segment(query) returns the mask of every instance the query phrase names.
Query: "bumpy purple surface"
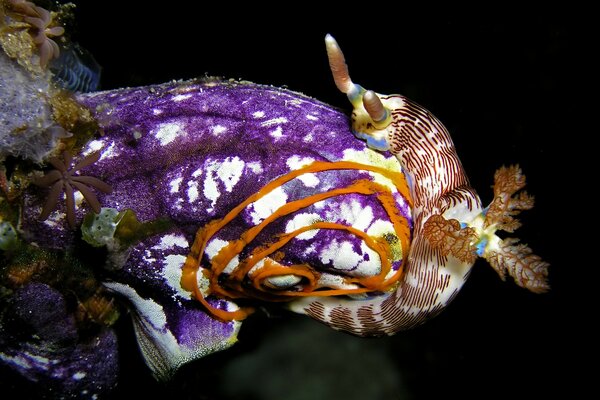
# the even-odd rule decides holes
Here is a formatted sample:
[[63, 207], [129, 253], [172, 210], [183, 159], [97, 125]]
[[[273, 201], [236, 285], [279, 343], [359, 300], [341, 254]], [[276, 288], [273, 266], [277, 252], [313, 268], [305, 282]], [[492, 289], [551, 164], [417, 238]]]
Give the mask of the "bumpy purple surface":
[[[41, 391], [35, 395], [40, 395], [46, 398], [52, 397], [95, 398], [111, 389], [116, 385], [119, 368], [116, 336], [112, 330], [105, 329], [92, 336], [84, 338], [78, 336], [73, 316], [67, 312], [65, 301], [60, 293], [44, 284], [38, 283], [31, 283], [18, 290], [13, 297], [11, 306], [3, 316], [4, 321], [0, 320], [0, 366], [7, 366], [13, 371], [9, 376], [2, 372], [3, 387], [7, 390], [11, 387], [19, 388], [21, 397], [35, 394], [24, 392], [29, 385], [21, 385], [20, 379], [24, 378], [30, 382], [43, 382], [43, 386], [32, 385], [29, 389]], [[6, 392], [2, 395], [12, 396]], [[14, 371], [19, 374], [13, 376]]]
[[[116, 265], [108, 286], [131, 300], [138, 313], [136, 329], [147, 361], [158, 375], [168, 374], [163, 365], [172, 370], [184, 362], [230, 345], [234, 341], [239, 324], [218, 322], [206, 315], [180, 286], [181, 268], [197, 230], [210, 221], [220, 217], [272, 180], [313, 161], [353, 161], [398, 169], [397, 164], [391, 155], [375, 153], [351, 134], [347, 116], [313, 99], [281, 89], [245, 83], [219, 82], [182, 82], [83, 95], [78, 99], [92, 111], [99, 122], [103, 136], [88, 143], [82, 154], [101, 151], [100, 161], [82, 171], [83, 175], [95, 176], [112, 185], [113, 194], [97, 196], [103, 207], [133, 210], [141, 221], [147, 222], [166, 217], [175, 223], [168, 231], [148, 238], [134, 246], [123, 265]], [[357, 238], [344, 231], [310, 231], [286, 245], [284, 264], [307, 263], [320, 270], [349, 275], [369, 275], [379, 266], [378, 257]], [[302, 175], [249, 206], [210, 241], [203, 260], [205, 267], [226, 241], [239, 238], [240, 234], [261, 221], [286, 202], [348, 185], [358, 179], [382, 179], [367, 171], [344, 170]], [[328, 199], [281, 218], [270, 224], [248, 248], [268, 242], [279, 234], [321, 220], [350, 225], [377, 236], [390, 230], [389, 218], [375, 197], [351, 194]], [[61, 208], [46, 221], [38, 221], [37, 217], [44, 200], [44, 190], [27, 195], [22, 227], [31, 240], [50, 247], [69, 247], [78, 231], [69, 231]], [[392, 190], [402, 213], [410, 219], [408, 206], [402, 196]], [[85, 202], [77, 207], [78, 224], [89, 209]], [[236, 307], [222, 300], [212, 300], [222, 307]], [[399, 268], [400, 259], [393, 261], [393, 268]]]

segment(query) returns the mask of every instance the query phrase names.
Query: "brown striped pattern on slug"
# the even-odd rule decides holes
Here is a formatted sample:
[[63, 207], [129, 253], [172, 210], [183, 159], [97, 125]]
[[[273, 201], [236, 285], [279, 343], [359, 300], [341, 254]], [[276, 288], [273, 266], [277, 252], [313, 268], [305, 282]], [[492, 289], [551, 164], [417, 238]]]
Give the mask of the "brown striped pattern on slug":
[[411, 192], [414, 204], [413, 213], [414, 229], [410, 252], [406, 260], [405, 276], [393, 292], [367, 299], [322, 298], [318, 299], [310, 298], [291, 306], [293, 310], [304, 313], [336, 329], [362, 336], [389, 335], [418, 325], [442, 311], [458, 293], [469, 274], [472, 263], [464, 263], [453, 257], [443, 256], [437, 249], [433, 249], [423, 234], [423, 225], [432, 214], [444, 214], [459, 220], [470, 219], [481, 212], [481, 203], [476, 193], [470, 186], [449, 134], [441, 122], [428, 111], [401, 95], [379, 96], [391, 113], [391, 122], [387, 128], [388, 138], [392, 153], [396, 155], [409, 179]]
[[[403, 107], [392, 110], [392, 120], [388, 138], [392, 153], [396, 155], [403, 166], [412, 176], [415, 203], [419, 202], [424, 209], [431, 210], [442, 205], [437, 202], [442, 198], [446, 200], [448, 208], [464, 201], [469, 201], [471, 208], [476, 206], [472, 201], [475, 194], [469, 186], [468, 180], [455, 150], [451, 137], [447, 130], [437, 118], [424, 108], [402, 96], [382, 96], [382, 99], [392, 99], [402, 102]], [[468, 190], [454, 191], [458, 188], [463, 188]], [[440, 208], [440, 212], [446, 211]]]

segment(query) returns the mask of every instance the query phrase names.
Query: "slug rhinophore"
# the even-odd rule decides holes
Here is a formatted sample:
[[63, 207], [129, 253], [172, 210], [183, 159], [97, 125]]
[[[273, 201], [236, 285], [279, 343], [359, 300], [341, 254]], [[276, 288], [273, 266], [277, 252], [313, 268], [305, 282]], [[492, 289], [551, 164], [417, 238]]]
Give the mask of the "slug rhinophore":
[[516, 239], [501, 240], [495, 233], [498, 229], [513, 232], [520, 224], [513, 216], [520, 211], [533, 207], [533, 198], [523, 192], [513, 197], [525, 184], [525, 178], [518, 167], [502, 168], [495, 173], [494, 198], [488, 207], [482, 208], [480, 199], [475, 190], [471, 188], [448, 131], [429, 111], [400, 95], [382, 95], [365, 89], [351, 81], [342, 51], [333, 37], [327, 34], [325, 41], [331, 69], [337, 88], [347, 95], [354, 108], [352, 115], [352, 128], [357, 137], [366, 140], [368, 146], [376, 150], [389, 150], [395, 155], [408, 179], [413, 205], [413, 236], [408, 257], [404, 266], [406, 272], [393, 291], [363, 299], [351, 299], [339, 297], [307, 298], [292, 302], [289, 307], [296, 312], [306, 314], [337, 329], [361, 336], [390, 334], [413, 327], [436, 315], [448, 305], [457, 294], [467, 279], [477, 256], [485, 258], [503, 279], [507, 272], [521, 286], [537, 293], [548, 290], [546, 279], [548, 266], [525, 245], [516, 243]]

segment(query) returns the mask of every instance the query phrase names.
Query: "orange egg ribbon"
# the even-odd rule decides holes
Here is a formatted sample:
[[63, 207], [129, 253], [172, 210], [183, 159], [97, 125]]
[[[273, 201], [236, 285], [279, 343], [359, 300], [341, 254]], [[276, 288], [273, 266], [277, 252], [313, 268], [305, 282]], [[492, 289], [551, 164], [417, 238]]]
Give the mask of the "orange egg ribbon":
[[[402, 257], [406, 260], [410, 244], [410, 229], [408, 220], [399, 212], [394, 198], [389, 188], [370, 180], [360, 179], [345, 187], [311, 195], [285, 204], [261, 222], [242, 233], [239, 239], [230, 241], [211, 260], [211, 268], [203, 268], [203, 274], [209, 281], [209, 294], [227, 299], [248, 298], [270, 301], [289, 301], [301, 296], [333, 296], [386, 291], [392, 288], [400, 279], [403, 273], [403, 264], [393, 275], [386, 279], [391, 269], [391, 251], [389, 243], [383, 237], [373, 237], [353, 227], [333, 222], [318, 221], [290, 232], [277, 235], [277, 241], [257, 247], [228, 274], [227, 279], [223, 280], [223, 273], [229, 263], [272, 222], [281, 217], [290, 214], [322, 200], [347, 194], [375, 195], [387, 214], [401, 243]], [[319, 273], [306, 264], [284, 265], [276, 261], [284, 256], [279, 250], [298, 235], [313, 229], [324, 229], [343, 230], [363, 240], [367, 246], [377, 253], [381, 261], [381, 271], [377, 275], [365, 277], [345, 277], [345, 283], [357, 286], [352, 288], [340, 289], [318, 287]], [[294, 170], [271, 181], [234, 208], [222, 218], [212, 220], [198, 230], [190, 251], [183, 266], [181, 282], [183, 288], [191, 292], [213, 317], [222, 321], [242, 320], [254, 311], [251, 307], [244, 307], [231, 312], [211, 305], [202, 293], [198, 285], [197, 274], [208, 242], [217, 232], [233, 220], [249, 205], [255, 202], [276, 188], [304, 174], [335, 170], [357, 170], [374, 172], [391, 180], [398, 191], [412, 206], [408, 185], [403, 174], [380, 167], [349, 161], [332, 162], [316, 161], [307, 166]], [[277, 290], [265, 285], [265, 280], [273, 277], [293, 275], [302, 278], [306, 283], [301, 290]], [[262, 260], [264, 265], [250, 277], [250, 285], [244, 281], [251, 269]]]

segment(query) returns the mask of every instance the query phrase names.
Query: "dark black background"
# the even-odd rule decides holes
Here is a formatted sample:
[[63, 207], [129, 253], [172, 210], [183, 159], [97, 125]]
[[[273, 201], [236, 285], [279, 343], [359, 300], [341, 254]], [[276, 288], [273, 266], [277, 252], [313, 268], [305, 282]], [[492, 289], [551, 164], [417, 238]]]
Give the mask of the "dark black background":
[[[579, 139], [575, 123], [582, 118], [577, 90], [586, 85], [579, 30], [585, 10], [546, 9], [526, 12], [522, 10], [439, 9], [428, 4], [415, 11], [372, 3], [354, 9], [349, 4], [330, 12], [306, 3], [278, 3], [268, 7], [255, 4], [234, 5], [224, 1], [210, 6], [189, 2], [163, 2], [79, 1], [72, 37], [91, 52], [103, 68], [102, 89], [109, 89], [212, 75], [288, 87], [348, 111], [351, 106], [335, 88], [328, 69], [323, 40], [325, 33], [333, 33], [344, 51], [353, 81], [381, 93], [402, 93], [431, 110], [448, 127], [471, 182], [486, 203], [490, 201], [494, 170], [503, 164], [520, 163], [528, 179], [528, 191], [536, 195], [536, 208], [523, 215], [524, 227], [516, 233], [550, 264], [551, 293], [534, 295], [509, 282], [503, 283], [483, 261], [478, 261], [463, 291], [443, 314], [420, 328], [384, 339], [357, 339], [332, 331], [317, 334], [318, 359], [303, 359], [297, 342], [289, 340], [289, 358], [279, 345], [277, 357], [268, 356], [269, 340], [285, 341], [286, 331], [322, 329], [311, 320], [282, 313], [275, 318], [256, 315], [243, 325], [239, 343], [233, 348], [184, 367], [171, 383], [163, 384], [154, 382], [138, 353], [130, 324], [125, 318], [119, 323], [122, 358], [122, 378], [115, 396], [223, 399], [268, 397], [260, 388], [274, 385], [273, 379], [289, 381], [289, 393], [300, 393], [316, 378], [326, 394], [335, 388], [364, 386], [357, 376], [377, 386], [381, 373], [371, 366], [361, 372], [361, 354], [378, 345], [392, 362], [402, 390], [385, 392], [387, 398], [531, 397], [540, 398], [563, 391], [572, 398], [580, 387], [573, 339], [582, 328], [573, 308], [568, 305], [575, 270], [582, 267], [573, 262], [578, 233], [568, 219], [580, 195], [571, 190], [574, 165], [564, 158]], [[229, 365], [250, 354], [259, 354], [251, 368], [231, 375]], [[326, 363], [327, 358], [356, 366], [357, 374], [338, 373]], [[345, 359], [337, 346], [354, 346], [352, 356]], [[240, 386], [237, 398], [225, 387], [232, 385]], [[261, 378], [247, 384], [259, 371]]]

